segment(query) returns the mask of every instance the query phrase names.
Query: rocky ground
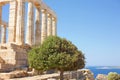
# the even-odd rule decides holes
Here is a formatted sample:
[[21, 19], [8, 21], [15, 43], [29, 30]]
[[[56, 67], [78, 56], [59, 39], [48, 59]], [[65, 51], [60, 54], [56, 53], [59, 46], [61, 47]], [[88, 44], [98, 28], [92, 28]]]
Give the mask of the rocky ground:
[[[15, 72], [5, 73], [0, 73], [0, 80], [59, 80], [59, 73], [47, 74], [35, 76], [34, 77], [32, 72], [20, 71], [13, 71]], [[86, 69], [82, 70], [75, 71], [67, 72], [64, 73], [64, 77], [65, 79], [63, 80], [94, 80], [94, 76], [92, 72], [90, 70]], [[53, 78], [55, 79], [50, 79]]]

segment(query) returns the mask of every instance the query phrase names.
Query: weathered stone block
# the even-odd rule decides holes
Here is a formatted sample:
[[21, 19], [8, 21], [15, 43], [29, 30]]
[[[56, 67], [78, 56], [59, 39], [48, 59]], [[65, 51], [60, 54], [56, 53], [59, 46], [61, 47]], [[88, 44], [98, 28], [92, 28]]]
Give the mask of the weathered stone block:
[[28, 51], [30, 47], [28, 45], [26, 46], [20, 46], [15, 44], [11, 44], [8, 48], [7, 46], [7, 49], [1, 49], [0, 52], [1, 61], [0, 66], [0, 71], [9, 71], [17, 68], [24, 67], [28, 65], [27, 56], [27, 51]]

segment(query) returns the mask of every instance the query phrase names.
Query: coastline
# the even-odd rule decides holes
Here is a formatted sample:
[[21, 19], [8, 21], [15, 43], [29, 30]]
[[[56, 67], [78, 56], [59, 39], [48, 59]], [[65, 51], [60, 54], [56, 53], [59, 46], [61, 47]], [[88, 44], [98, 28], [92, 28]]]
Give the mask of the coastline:
[[87, 66], [86, 69], [90, 69], [94, 74], [94, 78], [96, 78], [98, 74], [101, 74], [108, 75], [109, 72], [118, 72], [116, 73], [120, 74], [120, 67], [118, 66]]

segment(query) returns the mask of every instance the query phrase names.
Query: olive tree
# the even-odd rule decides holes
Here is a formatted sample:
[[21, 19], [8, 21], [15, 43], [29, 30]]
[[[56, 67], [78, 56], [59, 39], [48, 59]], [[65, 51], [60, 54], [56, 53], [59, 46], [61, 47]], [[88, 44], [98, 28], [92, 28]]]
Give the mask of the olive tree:
[[44, 71], [46, 70], [55, 69], [60, 71], [60, 80], [63, 80], [63, 75], [64, 71], [68, 71], [75, 70], [79, 69], [84, 68], [85, 64], [85, 58], [83, 53], [77, 49], [77, 47], [69, 41], [63, 38], [62, 38], [55, 36], [51, 36], [47, 38], [42, 44], [43, 45], [38, 46], [37, 48], [33, 48], [29, 53], [29, 60], [28, 58], [30, 66], [36, 69], [36, 70], [40, 70]]

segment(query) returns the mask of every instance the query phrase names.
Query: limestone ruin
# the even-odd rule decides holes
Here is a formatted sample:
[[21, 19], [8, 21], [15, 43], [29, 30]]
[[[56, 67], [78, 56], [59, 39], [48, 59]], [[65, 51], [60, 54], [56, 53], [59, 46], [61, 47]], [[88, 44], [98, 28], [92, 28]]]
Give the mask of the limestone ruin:
[[[56, 30], [56, 26], [57, 20], [55, 12], [51, 9], [41, 0], [0, 0], [0, 71], [8, 71], [13, 70], [17, 68], [23, 67], [28, 65], [27, 62], [27, 52], [28, 48], [34, 45], [42, 44], [42, 43], [46, 38], [47, 36], [54, 35], [52, 36], [56, 35], [57, 31]], [[9, 4], [9, 21], [7, 22], [3, 21], [2, 16], [2, 7], [6, 5], [7, 4]], [[25, 7], [27, 5], [27, 17], [25, 20]], [[25, 24], [26, 22], [26, 26]]]

